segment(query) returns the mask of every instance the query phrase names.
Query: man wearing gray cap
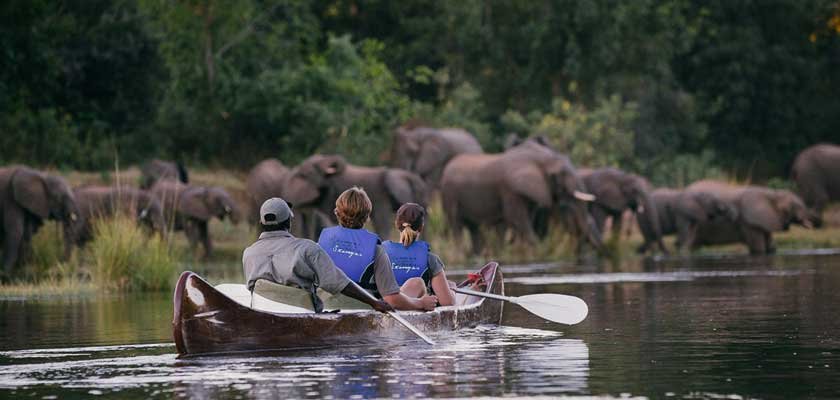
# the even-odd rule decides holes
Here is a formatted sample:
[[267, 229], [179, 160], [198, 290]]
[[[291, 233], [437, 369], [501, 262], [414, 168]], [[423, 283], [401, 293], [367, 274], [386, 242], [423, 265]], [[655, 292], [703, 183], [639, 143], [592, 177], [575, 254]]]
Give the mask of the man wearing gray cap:
[[311, 240], [293, 237], [289, 232], [291, 221], [294, 216], [290, 206], [281, 198], [270, 198], [263, 203], [260, 210], [260, 222], [262, 231], [257, 242], [246, 248], [243, 254], [243, 268], [248, 288], [252, 291], [257, 280], [264, 279], [278, 283], [303, 289], [311, 293], [316, 311], [320, 312], [322, 307], [315, 293], [320, 288], [332, 294], [340, 293], [366, 303], [376, 310], [382, 312], [393, 311], [392, 307], [383, 301], [375, 300], [349, 279], [344, 272], [337, 268], [331, 259], [319, 245]]

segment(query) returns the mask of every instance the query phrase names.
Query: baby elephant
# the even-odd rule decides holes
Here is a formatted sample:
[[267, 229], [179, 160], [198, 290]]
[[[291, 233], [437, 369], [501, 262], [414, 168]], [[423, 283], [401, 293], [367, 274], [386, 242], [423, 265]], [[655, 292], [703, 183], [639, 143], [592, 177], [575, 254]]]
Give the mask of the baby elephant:
[[[652, 191], [651, 195], [657, 208], [661, 234], [666, 235], [677, 234], [676, 245], [680, 251], [684, 252], [691, 249], [694, 244], [699, 225], [713, 221], [727, 221], [734, 224], [738, 217], [737, 209], [731, 204], [724, 201], [714, 194], [700, 191], [696, 192], [663, 188]], [[639, 226], [645, 240], [637, 250], [641, 253], [645, 253], [655, 242], [656, 238], [647, 219], [639, 219]]]
[[151, 191], [163, 206], [166, 222], [176, 231], [181, 230], [185, 232], [193, 250], [197, 249], [198, 241], [204, 245], [204, 259], [208, 258], [212, 252], [212, 244], [208, 230], [208, 222], [214, 217], [220, 219], [229, 218], [233, 224], [239, 224], [240, 214], [239, 208], [227, 191], [219, 187], [209, 187], [185, 185], [179, 182], [171, 180], [167, 181], [160, 181], [153, 186]]
[[95, 221], [100, 218], [109, 218], [119, 213], [129, 216], [135, 219], [139, 225], [149, 228], [153, 232], [165, 234], [165, 225], [161, 203], [147, 191], [129, 187], [89, 186], [74, 188], [74, 193], [79, 211], [79, 221], [76, 227], [76, 245], [82, 246], [93, 238], [93, 226]]

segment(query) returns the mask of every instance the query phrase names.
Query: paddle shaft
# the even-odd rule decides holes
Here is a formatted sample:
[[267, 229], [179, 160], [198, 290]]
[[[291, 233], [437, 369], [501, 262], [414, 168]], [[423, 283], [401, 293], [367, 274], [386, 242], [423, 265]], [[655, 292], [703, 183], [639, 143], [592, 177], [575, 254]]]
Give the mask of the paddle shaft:
[[[417, 328], [395, 312], [396, 311], [389, 311], [388, 314], [428, 344], [431, 345], [435, 345], [435, 342], [423, 333]], [[366, 290], [358, 286], [355, 282], [351, 282], [351, 284], [357, 285], [360, 291], [361, 291], [370, 299], [375, 301], [379, 301], [370, 293]]]
[[513, 297], [504, 296], [490, 293], [473, 291], [473, 290], [458, 288], [453, 288], [452, 290], [459, 293], [476, 296], [511, 302], [515, 304], [517, 303], [517, 299]]

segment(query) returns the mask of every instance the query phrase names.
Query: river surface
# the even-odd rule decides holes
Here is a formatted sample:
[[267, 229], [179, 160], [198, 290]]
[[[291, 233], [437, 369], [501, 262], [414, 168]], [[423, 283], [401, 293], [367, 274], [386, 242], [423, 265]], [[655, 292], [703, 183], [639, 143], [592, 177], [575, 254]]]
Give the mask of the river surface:
[[[222, 399], [317, 398], [534, 397], [584, 399], [640, 398], [709, 399], [840, 399], [840, 253], [831, 250], [766, 257], [726, 256], [631, 261], [618, 267], [560, 264], [503, 265], [506, 293], [512, 295], [552, 292], [579, 296], [590, 305], [589, 318], [574, 327], [545, 322], [514, 305], [505, 306], [503, 326], [487, 326], [451, 333], [431, 333], [438, 344], [432, 348], [418, 341], [371, 346], [254, 355], [177, 359], [171, 337], [171, 293], [89, 298], [32, 300], [0, 299], [0, 398], [218, 398]], [[456, 276], [467, 271], [450, 271]]]

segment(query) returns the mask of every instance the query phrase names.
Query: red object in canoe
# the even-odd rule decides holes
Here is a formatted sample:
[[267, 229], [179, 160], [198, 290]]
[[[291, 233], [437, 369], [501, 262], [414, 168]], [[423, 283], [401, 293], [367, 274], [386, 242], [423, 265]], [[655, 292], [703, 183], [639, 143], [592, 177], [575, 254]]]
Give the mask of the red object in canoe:
[[[416, 339], [415, 335], [390, 316], [374, 311], [360, 311], [345, 313], [276, 313], [256, 310], [243, 305], [222, 293], [196, 274], [188, 271], [181, 274], [175, 289], [174, 302], [173, 334], [177, 350], [180, 356], [219, 353], [266, 351], [319, 347], [381, 343], [388, 340]], [[455, 301], [466, 298], [464, 305], [441, 307], [429, 312], [400, 312], [401, 316], [425, 333], [474, 327], [483, 324], [498, 324], [501, 320], [503, 302], [458, 294]], [[504, 295], [503, 278], [497, 262], [490, 262], [477, 272], [485, 279], [487, 293]]]

